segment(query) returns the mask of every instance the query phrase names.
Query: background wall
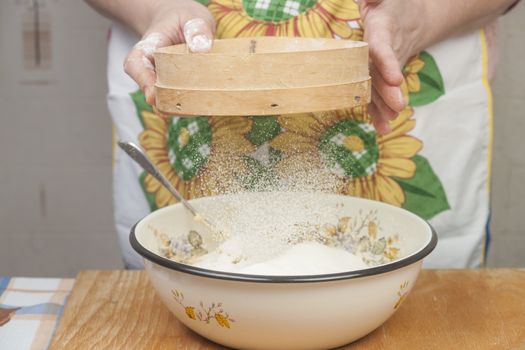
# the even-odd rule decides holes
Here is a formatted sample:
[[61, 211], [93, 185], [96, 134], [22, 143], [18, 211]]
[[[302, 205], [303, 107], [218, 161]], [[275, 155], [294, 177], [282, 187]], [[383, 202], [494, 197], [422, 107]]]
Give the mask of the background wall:
[[525, 255], [523, 251], [525, 247], [525, 145], [523, 141], [525, 133], [525, 68], [523, 64], [525, 55], [525, 4], [523, 0], [516, 8], [501, 19], [498, 41], [501, 58], [493, 88], [494, 95], [495, 119], [493, 164], [492, 219], [491, 227], [493, 239], [488, 259], [489, 266], [525, 266]]
[[[28, 8], [34, 2], [21, 0], [0, 1], [0, 150], [0, 275], [51, 276], [74, 276], [79, 269], [122, 267], [112, 222], [111, 191], [111, 125], [105, 102], [105, 60], [108, 22], [97, 15], [81, 1], [41, 0], [39, 41], [35, 43], [33, 18]], [[525, 26], [525, 7], [523, 3], [503, 19], [499, 34], [502, 58], [494, 88], [496, 113], [493, 186], [493, 241], [489, 258], [489, 266], [525, 266], [525, 255], [521, 251], [525, 244], [525, 149], [520, 137], [525, 131], [525, 70], [523, 65]]]
[[[54, 0], [41, 1], [41, 69], [35, 69], [24, 57], [36, 58], [34, 52], [21, 54], [34, 48], [34, 39], [31, 35], [31, 16], [26, 16], [31, 1], [2, 0], [0, 4], [0, 238], [0, 275], [74, 276], [80, 268], [115, 268], [122, 267], [112, 221], [111, 172], [111, 123], [105, 102], [106, 86], [105, 77], [106, 43], [109, 22], [101, 18], [82, 1]], [[51, 50], [47, 50], [46, 30], [50, 35]], [[24, 29], [27, 42], [22, 41]]]

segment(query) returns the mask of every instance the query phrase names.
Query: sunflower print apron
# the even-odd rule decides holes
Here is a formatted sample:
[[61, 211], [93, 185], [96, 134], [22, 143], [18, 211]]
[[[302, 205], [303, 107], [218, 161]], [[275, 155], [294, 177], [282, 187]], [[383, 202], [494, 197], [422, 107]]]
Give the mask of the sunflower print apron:
[[[490, 89], [487, 80], [487, 64], [486, 41], [482, 30], [447, 40], [411, 58], [403, 68], [404, 80], [401, 88], [410, 103], [391, 124], [392, 130], [383, 136], [376, 133], [365, 108], [329, 113], [307, 113], [299, 115], [183, 118], [157, 115], [145, 101], [137, 86], [122, 70], [122, 61], [138, 39], [119, 25], [114, 25], [109, 46], [108, 74], [109, 84], [108, 102], [118, 139], [136, 141], [174, 185], [188, 198], [193, 198], [231, 192], [270, 189], [280, 183], [295, 182], [298, 172], [314, 186], [330, 183], [330, 191], [382, 201], [411, 211], [431, 222], [441, 237], [436, 250], [426, 261], [428, 267], [474, 267], [482, 264], [487, 236], [485, 230], [489, 214], [489, 189], [492, 110]], [[217, 38], [268, 36], [297, 36], [362, 40], [363, 32], [357, 3], [346, 0], [201, 0], [217, 20]], [[116, 148], [114, 174], [114, 200], [116, 225], [125, 260], [129, 267], [141, 267], [142, 261], [130, 248], [127, 237], [131, 226], [149, 212], [175, 202], [168, 192], [154, 179]]]

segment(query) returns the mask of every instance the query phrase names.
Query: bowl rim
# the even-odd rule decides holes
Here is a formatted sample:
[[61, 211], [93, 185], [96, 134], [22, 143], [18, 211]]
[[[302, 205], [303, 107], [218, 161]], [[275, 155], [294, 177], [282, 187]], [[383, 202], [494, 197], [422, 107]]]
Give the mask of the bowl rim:
[[[311, 283], [326, 282], [360, 278], [373, 276], [391, 272], [410, 265], [421, 260], [431, 253], [436, 247], [438, 239], [436, 231], [428, 221], [409, 211], [386, 203], [355, 197], [355, 199], [380, 205], [392, 208], [396, 210], [401, 210], [423, 222], [430, 230], [431, 236], [427, 244], [422, 248], [416, 252], [408, 256], [392, 262], [369, 268], [338, 273], [313, 275], [263, 275], [245, 274], [213, 270], [201, 268], [177, 262], [156, 254], [144, 247], [138, 240], [136, 236], [136, 228], [149, 214], [140, 219], [131, 229], [129, 236], [129, 240], [132, 247], [135, 251], [145, 259], [169, 269], [198, 276], [216, 279], [242, 282], [291, 284], [296, 283]], [[175, 206], [180, 205], [180, 203], [172, 205]], [[162, 210], [171, 207], [160, 208]]]

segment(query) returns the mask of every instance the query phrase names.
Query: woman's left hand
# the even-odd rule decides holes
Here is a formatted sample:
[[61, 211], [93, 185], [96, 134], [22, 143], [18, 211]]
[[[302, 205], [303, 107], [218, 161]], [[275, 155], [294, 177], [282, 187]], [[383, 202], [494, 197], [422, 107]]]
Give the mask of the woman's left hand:
[[369, 109], [370, 115], [374, 118], [373, 123], [380, 134], [390, 131], [389, 121], [395, 119], [400, 112], [404, 109], [407, 103], [401, 89], [401, 85], [403, 81], [402, 67], [410, 57], [418, 53], [419, 45], [422, 41], [424, 32], [425, 14], [424, 1], [404, 0], [400, 1], [386, 0], [363, 0], [358, 1], [364, 26], [364, 41], [369, 44], [370, 64], [370, 73], [372, 80], [372, 101]]

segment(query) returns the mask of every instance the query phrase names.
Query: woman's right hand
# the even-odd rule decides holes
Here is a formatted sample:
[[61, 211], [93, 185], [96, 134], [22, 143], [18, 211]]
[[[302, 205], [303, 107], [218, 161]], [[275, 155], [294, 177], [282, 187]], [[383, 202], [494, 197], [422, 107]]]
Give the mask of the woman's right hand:
[[136, 81], [140, 88], [144, 92], [147, 103], [154, 105], [155, 101], [154, 94], [154, 86], [156, 77], [153, 54], [157, 48], [186, 42], [191, 52], [205, 52], [211, 49], [215, 27], [214, 19], [207, 8], [194, 0], [168, 0], [166, 1], [157, 1], [155, 5], [151, 7], [151, 12], [148, 17], [148, 22], [145, 26], [142, 39], [135, 45], [126, 58], [124, 64], [125, 72]]

